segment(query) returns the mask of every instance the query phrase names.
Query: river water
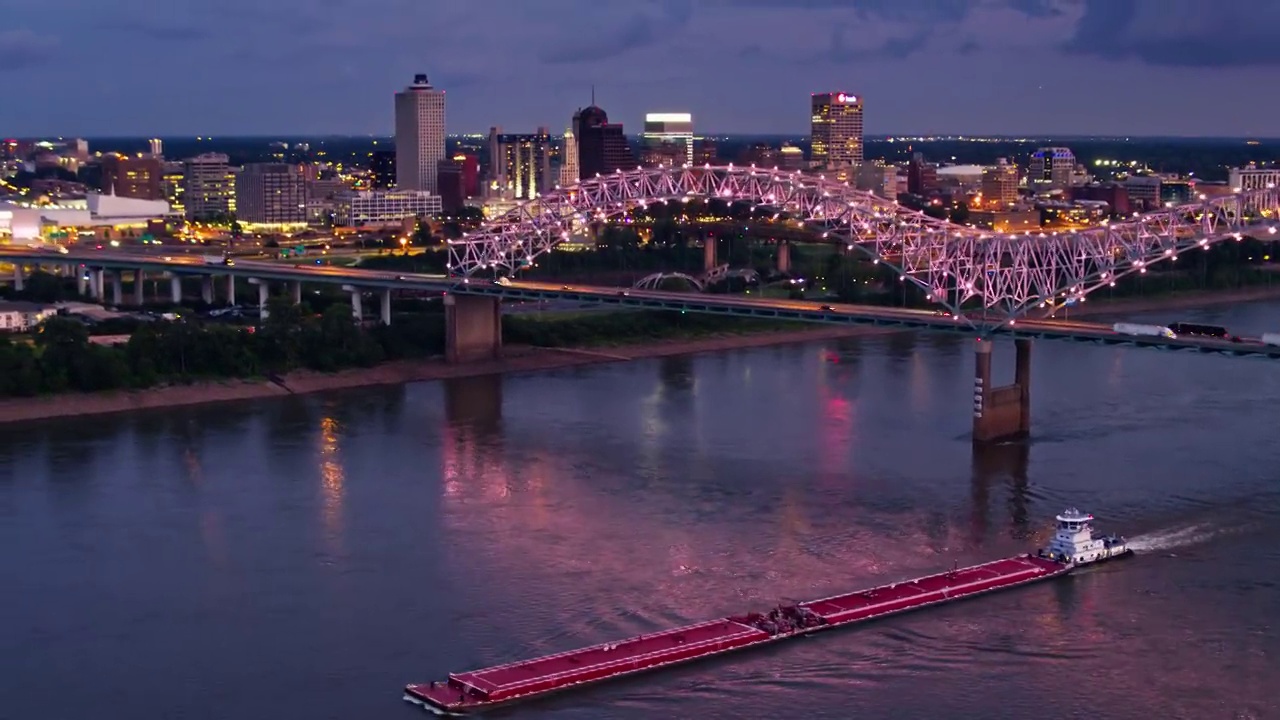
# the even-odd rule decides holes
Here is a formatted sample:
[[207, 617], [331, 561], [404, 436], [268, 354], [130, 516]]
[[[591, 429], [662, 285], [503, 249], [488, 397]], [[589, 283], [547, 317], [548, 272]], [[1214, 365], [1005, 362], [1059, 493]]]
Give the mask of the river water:
[[[18, 720], [105, 718], [409, 718], [420, 712], [400, 701], [403, 683], [771, 605], [779, 600], [814, 598], [1023, 551], [1048, 536], [1055, 512], [1076, 504], [1135, 540], [1140, 556], [1058, 581], [517, 706], [497, 717], [560, 718], [1280, 718], [1280, 452], [1280, 366], [1266, 362], [1043, 342], [1033, 348], [1034, 442], [973, 454], [967, 434], [972, 383], [971, 339], [904, 334], [487, 378], [6, 427], [0, 437], [0, 658], [0, 717]], [[1255, 333], [1280, 329], [1280, 304], [1262, 304], [1180, 315]], [[997, 377], [1012, 377], [1012, 347], [997, 345]]]

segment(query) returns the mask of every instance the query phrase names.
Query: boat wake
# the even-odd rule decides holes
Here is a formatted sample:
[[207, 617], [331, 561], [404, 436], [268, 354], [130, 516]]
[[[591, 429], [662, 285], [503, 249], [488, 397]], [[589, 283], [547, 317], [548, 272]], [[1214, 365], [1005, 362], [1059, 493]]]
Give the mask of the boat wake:
[[1127, 547], [1138, 552], [1165, 551], [1205, 543], [1230, 531], [1224, 528], [1216, 528], [1203, 524], [1197, 524], [1184, 527], [1150, 533], [1129, 539]]

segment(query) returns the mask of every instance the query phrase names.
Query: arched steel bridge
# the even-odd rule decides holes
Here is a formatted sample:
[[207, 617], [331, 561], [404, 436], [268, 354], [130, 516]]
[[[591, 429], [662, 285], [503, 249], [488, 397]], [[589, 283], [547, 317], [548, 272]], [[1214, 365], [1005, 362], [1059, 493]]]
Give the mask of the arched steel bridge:
[[599, 176], [528, 201], [457, 240], [450, 241], [450, 275], [467, 277], [483, 271], [510, 275], [570, 238], [574, 230], [656, 204], [708, 199], [745, 203], [799, 220], [831, 242], [844, 244], [897, 271], [902, 281], [919, 285], [933, 302], [957, 315], [977, 299], [986, 315], [1000, 317], [999, 323], [1011, 322], [1038, 307], [1056, 308], [1160, 261], [1175, 261], [1182, 252], [1251, 234], [1275, 235], [1280, 205], [1280, 191], [1274, 188], [1240, 193], [1166, 209], [1080, 231], [999, 234], [941, 221], [825, 176], [730, 165], [632, 170]]

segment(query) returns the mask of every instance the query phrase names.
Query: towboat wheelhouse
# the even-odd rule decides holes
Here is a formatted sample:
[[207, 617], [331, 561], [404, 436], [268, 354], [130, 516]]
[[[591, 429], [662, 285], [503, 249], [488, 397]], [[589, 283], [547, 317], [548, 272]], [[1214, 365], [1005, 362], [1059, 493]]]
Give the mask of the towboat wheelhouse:
[[1055, 535], [1049, 545], [1040, 552], [1041, 556], [1060, 561], [1077, 565], [1099, 562], [1126, 554], [1128, 550], [1125, 538], [1117, 535], [1103, 535], [1094, 530], [1092, 524], [1094, 517], [1075, 508], [1071, 508], [1058, 515]]

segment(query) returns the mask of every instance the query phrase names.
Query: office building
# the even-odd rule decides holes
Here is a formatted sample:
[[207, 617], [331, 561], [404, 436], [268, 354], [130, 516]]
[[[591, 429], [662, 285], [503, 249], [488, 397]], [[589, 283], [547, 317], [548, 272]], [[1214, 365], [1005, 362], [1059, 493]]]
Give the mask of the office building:
[[236, 178], [237, 218], [245, 223], [268, 225], [285, 225], [304, 224], [307, 220], [306, 188], [307, 180], [300, 166], [284, 163], [251, 163], [245, 165]]
[[164, 198], [162, 186], [164, 168], [160, 160], [154, 157], [130, 157], [112, 153], [102, 157], [100, 187], [105, 194], [148, 200], [159, 200]]
[[184, 160], [182, 199], [185, 216], [189, 219], [209, 219], [226, 217], [235, 211], [233, 175], [227, 155], [219, 153], [206, 153]]
[[938, 187], [937, 166], [925, 160], [922, 153], [914, 153], [908, 164], [907, 187], [907, 192], [914, 195], [927, 196], [937, 191]]
[[443, 210], [440, 195], [426, 192], [398, 190], [389, 191], [369, 191], [345, 193], [335, 199], [336, 219], [339, 225], [356, 227], [374, 225], [399, 225], [408, 217], [424, 217], [438, 214]]
[[371, 153], [370, 158], [371, 181], [373, 189], [386, 190], [396, 187], [396, 176], [397, 172], [396, 163], [396, 152], [392, 150], [378, 150]]
[[445, 159], [445, 92], [431, 86], [426, 74], [418, 74], [411, 85], [395, 95], [396, 186], [399, 190], [437, 193], [438, 162]]
[[813, 94], [811, 98], [811, 162], [819, 169], [845, 168], [859, 164], [864, 161], [863, 130], [863, 99], [845, 92]]
[[644, 130], [642, 136], [642, 154], [652, 154], [659, 158], [665, 158], [681, 152], [683, 156], [677, 163], [660, 163], [682, 165], [693, 161], [694, 152], [693, 123], [691, 113], [650, 113], [645, 116]]
[[537, 198], [550, 191], [555, 184], [551, 171], [551, 136], [546, 128], [539, 128], [534, 134], [503, 134], [500, 127], [492, 127], [489, 134], [489, 187], [496, 195], [520, 200]]
[[623, 125], [609, 123], [607, 113], [597, 106], [593, 105], [577, 111], [573, 118], [573, 132], [578, 145], [579, 178], [584, 180], [619, 170], [634, 169], [638, 163], [624, 134]]
[[981, 189], [983, 204], [988, 206], [1005, 207], [1016, 203], [1018, 199], [1018, 186], [1019, 176], [1017, 166], [1008, 162], [1007, 158], [999, 158], [996, 165], [984, 168], [981, 177]]
[[561, 163], [558, 175], [558, 184], [562, 187], [567, 187], [578, 182], [579, 178], [579, 152], [573, 128], [566, 128], [563, 138], [561, 153]]
[[1249, 163], [1245, 168], [1229, 168], [1228, 186], [1233, 190], [1248, 191], [1280, 187], [1280, 168], [1273, 167], [1263, 168], [1258, 167], [1256, 163]]
[[1064, 189], [1072, 186], [1076, 163], [1075, 156], [1069, 148], [1061, 147], [1043, 147], [1032, 153], [1029, 164], [1028, 186], [1034, 190], [1042, 190]]

